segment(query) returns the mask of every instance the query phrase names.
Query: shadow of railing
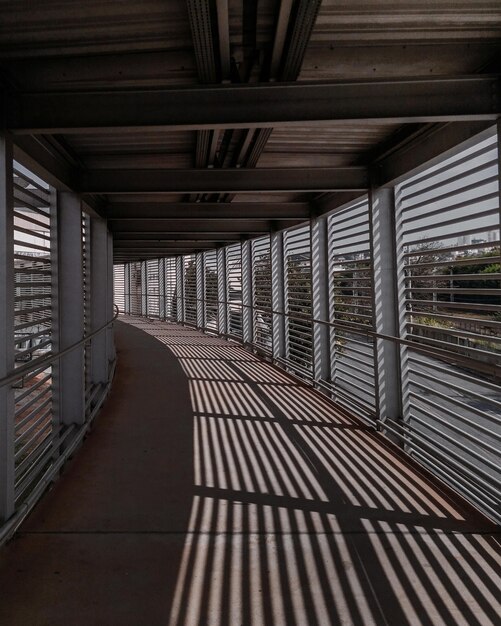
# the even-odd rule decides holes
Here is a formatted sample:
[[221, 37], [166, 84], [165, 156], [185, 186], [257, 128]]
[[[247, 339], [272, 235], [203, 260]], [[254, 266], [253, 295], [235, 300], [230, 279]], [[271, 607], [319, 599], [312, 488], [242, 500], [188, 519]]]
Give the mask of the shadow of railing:
[[340, 411], [320, 394], [238, 347], [173, 324], [144, 324], [140, 327], [159, 339], [176, 355], [188, 379], [193, 412], [194, 470], [193, 501], [170, 611], [170, 626], [204, 624], [308, 624], [473, 625], [498, 624], [501, 611], [499, 599], [501, 560], [494, 526], [398, 451], [396, 447], [362, 423]]

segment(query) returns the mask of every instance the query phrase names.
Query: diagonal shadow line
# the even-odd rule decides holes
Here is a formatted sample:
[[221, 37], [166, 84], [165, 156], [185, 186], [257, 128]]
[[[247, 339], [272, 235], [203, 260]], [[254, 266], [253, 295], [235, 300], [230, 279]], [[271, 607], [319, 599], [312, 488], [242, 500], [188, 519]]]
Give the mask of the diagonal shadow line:
[[501, 537], [501, 530], [493, 530], [492, 528], [472, 527], [471, 523], [450, 518], [440, 518], [433, 516], [424, 516], [414, 513], [407, 513], [400, 511], [390, 511], [363, 506], [355, 507], [344, 499], [337, 506], [331, 501], [327, 502], [299, 497], [295, 498], [279, 495], [202, 486], [197, 486], [193, 489], [195, 494], [204, 497], [219, 499], [248, 504], [293, 510], [300, 510], [334, 515], [339, 525], [346, 524], [346, 528], [341, 528], [338, 534], [369, 534], [363, 526], [353, 528], [353, 524], [363, 519], [378, 522], [384, 522], [395, 525], [403, 525], [407, 527], [405, 531], [395, 527], [393, 534], [422, 534], [423, 531], [465, 534], [481, 534]]

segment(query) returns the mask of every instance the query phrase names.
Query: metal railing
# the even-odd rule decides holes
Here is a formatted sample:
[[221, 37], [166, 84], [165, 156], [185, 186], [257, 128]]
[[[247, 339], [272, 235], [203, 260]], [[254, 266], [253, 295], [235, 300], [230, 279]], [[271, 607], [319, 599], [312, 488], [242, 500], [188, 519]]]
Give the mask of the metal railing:
[[[52, 423], [49, 432], [40, 427], [40, 417], [35, 423], [43, 435], [43, 439], [38, 446], [32, 447], [26, 456], [26, 442], [17, 453], [25, 455], [21, 462], [16, 464], [16, 474], [21, 474], [18, 481], [15, 513], [0, 528], [0, 545], [7, 541], [15, 532], [47, 488], [54, 480], [62, 467], [82, 441], [107, 396], [113, 380], [116, 362], [114, 361], [110, 366], [109, 376], [106, 384], [99, 387], [94, 397], [92, 409], [87, 415], [85, 423], [81, 425], [59, 425], [55, 427]], [[92, 339], [108, 329], [120, 314], [116, 305], [114, 318], [96, 330], [56, 354], [52, 354], [37, 360], [35, 364], [31, 363], [24, 364], [0, 379], [0, 387], [11, 385], [40, 373], [44, 375], [36, 384], [36, 388], [45, 388], [51, 375], [46, 373], [51, 366], [78, 348], [89, 344]], [[43, 416], [45, 420], [50, 419], [50, 410], [47, 399], [36, 410], [43, 408]], [[30, 423], [30, 414], [20, 421], [16, 413], [16, 425]], [[26, 410], [36, 404], [33, 398], [23, 406]], [[26, 391], [17, 398], [29, 396]], [[30, 424], [30, 433], [36, 429]], [[35, 385], [27, 390], [32, 391]]]

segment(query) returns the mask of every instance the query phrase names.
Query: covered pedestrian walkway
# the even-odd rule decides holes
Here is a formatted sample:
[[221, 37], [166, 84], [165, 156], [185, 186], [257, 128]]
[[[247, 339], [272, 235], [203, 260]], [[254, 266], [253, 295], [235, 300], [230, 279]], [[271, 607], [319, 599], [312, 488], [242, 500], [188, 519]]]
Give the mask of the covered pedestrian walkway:
[[501, 417], [501, 5], [500, 0], [387, 0], [89, 0], [0, 1], [0, 368], [0, 626], [310, 625], [441, 626], [500, 625]]
[[178, 324], [124, 316], [116, 323], [117, 367], [113, 389], [84, 446], [64, 470], [63, 475], [26, 521], [16, 538], [3, 548], [0, 570], [0, 624], [54, 626], [101, 624], [139, 625], [224, 624], [371, 624], [378, 625], [443, 624], [494, 625], [499, 623], [500, 560], [497, 527], [423, 469], [386, 438], [332, 404], [315, 389], [238, 345]]

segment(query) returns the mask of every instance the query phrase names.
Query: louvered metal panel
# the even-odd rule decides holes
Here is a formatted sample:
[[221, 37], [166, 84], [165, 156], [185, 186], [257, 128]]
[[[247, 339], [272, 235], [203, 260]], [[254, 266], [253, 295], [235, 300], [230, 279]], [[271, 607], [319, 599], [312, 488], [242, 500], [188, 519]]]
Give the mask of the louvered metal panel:
[[120, 264], [118, 265], [114, 265], [113, 271], [114, 281], [114, 302], [117, 306], [120, 313], [125, 313], [125, 273], [124, 264]]
[[226, 304], [228, 331], [229, 334], [241, 338], [242, 334], [242, 257], [241, 243], [226, 247], [226, 288], [227, 300]]
[[310, 224], [290, 231], [286, 231], [284, 235], [284, 260], [285, 300], [286, 358], [294, 368], [311, 377], [312, 371], [313, 341], [312, 336], [312, 293], [311, 270], [311, 247]]
[[143, 288], [147, 302], [147, 313], [148, 317], [159, 317], [159, 313], [160, 309], [159, 304], [159, 261], [156, 259], [152, 259], [145, 262], [146, 270], [146, 278], [147, 276], [146, 284]]
[[355, 203], [328, 217], [329, 305], [330, 320], [334, 325], [330, 331], [331, 369], [330, 385], [338, 402], [347, 408], [355, 408], [359, 414], [372, 420], [375, 416], [377, 403], [375, 384], [375, 339], [365, 334], [367, 330], [374, 331], [373, 306], [373, 262], [371, 253], [369, 203], [367, 197], [363, 201]]
[[[91, 231], [90, 217], [86, 214], [82, 212], [82, 244], [83, 284], [84, 320], [84, 336], [87, 336], [91, 331], [92, 323], [91, 314]], [[84, 345], [84, 370], [85, 392], [85, 406], [86, 416], [90, 415], [92, 408], [92, 404], [97, 388], [92, 385], [91, 376], [91, 343], [90, 341]]]
[[159, 260], [159, 276], [160, 298], [160, 317], [163, 319], [177, 321], [177, 300], [179, 289], [177, 284], [176, 267], [176, 259], [172, 257], [170, 258], [164, 258]]
[[183, 313], [185, 321], [190, 324], [197, 325], [197, 255], [188, 255], [184, 257], [184, 292]]
[[204, 288], [203, 286], [204, 328], [215, 331], [219, 331], [218, 308], [218, 284], [217, 257], [215, 249], [203, 254], [204, 262]]
[[132, 315], [142, 315], [142, 287], [141, 264], [140, 262], [134, 262], [129, 264], [130, 272], [130, 283], [129, 287], [130, 291], [130, 311]]
[[271, 258], [270, 237], [266, 236], [252, 241], [252, 296], [253, 318], [253, 342], [262, 349], [271, 352], [272, 348], [272, 293], [271, 270]]
[[407, 450], [441, 477], [489, 513], [501, 520], [501, 468], [499, 464], [499, 449], [501, 438], [501, 302], [499, 184], [496, 137], [491, 138], [409, 179], [397, 188], [397, 233], [400, 262], [399, 286], [400, 294], [401, 336], [412, 343], [402, 349], [403, 423], [393, 422], [389, 425], [403, 440]]
[[14, 243], [15, 297], [15, 333], [14, 338], [16, 367], [29, 362], [33, 365], [31, 370], [15, 383], [15, 491], [16, 505], [29, 493], [51, 462], [52, 443], [59, 434], [59, 429], [53, 424], [52, 409], [52, 367], [36, 366], [52, 350], [53, 270], [53, 251], [51, 244], [55, 221], [51, 210], [50, 191], [47, 185], [20, 166], [14, 167]]

